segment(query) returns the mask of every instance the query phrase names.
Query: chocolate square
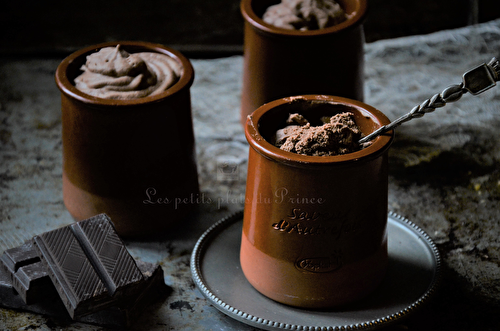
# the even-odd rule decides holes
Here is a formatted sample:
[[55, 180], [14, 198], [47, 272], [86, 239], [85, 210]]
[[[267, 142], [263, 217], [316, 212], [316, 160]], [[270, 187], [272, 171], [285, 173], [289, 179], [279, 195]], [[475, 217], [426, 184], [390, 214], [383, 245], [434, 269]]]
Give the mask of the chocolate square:
[[40, 261], [38, 254], [31, 241], [22, 245], [5, 251], [0, 258], [0, 265], [8, 276], [13, 287], [26, 304], [30, 304], [47, 295], [48, 290], [52, 285], [49, 277], [44, 267]]
[[143, 275], [116, 232], [115, 228], [108, 216], [103, 213], [93, 217], [34, 237], [33, 240], [47, 271], [71, 317], [75, 318], [89, 314], [110, 306], [119, 304], [119, 300], [125, 300], [129, 296], [134, 296], [144, 288]]
[[[143, 275], [145, 284], [144, 290], [136, 297], [129, 297], [130, 301], [122, 302], [120, 306], [114, 306], [84, 316], [78, 317], [75, 320], [80, 322], [116, 328], [128, 327], [132, 325], [143, 311], [153, 303], [165, 297], [168, 293], [169, 287], [165, 285], [164, 281], [162, 268], [158, 265], [140, 261], [136, 262]], [[68, 313], [52, 283], [46, 288], [45, 295], [32, 304], [26, 304], [14, 288], [8, 271], [4, 268], [0, 268], [0, 306], [7, 308], [21, 310], [53, 317], [70, 322], [71, 318]]]
[[122, 290], [116, 295], [127, 295], [129, 287], [133, 287], [139, 284], [143, 277], [134, 260], [117, 234], [115, 229], [109, 218], [104, 213], [83, 221], [71, 225], [71, 229], [80, 243], [83, 250], [102, 281], [103, 281], [110, 295], [114, 295], [119, 287]]
[[112, 298], [109, 294], [105, 286], [87, 258], [77, 239], [69, 227], [63, 227], [34, 237], [35, 246], [39, 250], [40, 256], [53, 283], [69, 313], [72, 318], [85, 315], [100, 309], [107, 304], [112, 303]]

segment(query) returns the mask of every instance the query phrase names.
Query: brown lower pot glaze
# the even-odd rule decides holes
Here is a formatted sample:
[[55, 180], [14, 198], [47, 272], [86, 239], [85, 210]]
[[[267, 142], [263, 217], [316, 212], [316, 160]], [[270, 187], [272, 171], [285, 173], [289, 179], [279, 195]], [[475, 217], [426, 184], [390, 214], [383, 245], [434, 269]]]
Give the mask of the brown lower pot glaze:
[[245, 130], [246, 137], [250, 145], [243, 229], [240, 257], [242, 270], [250, 283], [264, 295], [279, 302], [294, 306], [314, 309], [335, 307], [353, 302], [365, 296], [378, 286], [385, 274], [387, 263], [388, 162], [388, 150], [393, 138], [392, 132], [375, 139], [372, 145], [354, 153], [336, 156], [305, 156], [281, 150], [268, 142], [275, 131], [284, 126], [289, 113], [298, 112], [311, 122], [323, 116], [348, 111], [354, 113], [356, 122], [365, 135], [390, 122], [379, 110], [358, 101], [339, 97], [319, 95], [307, 95], [276, 100], [260, 107], [247, 120]]
[[278, 3], [280, 0], [242, 0], [240, 7], [244, 22], [244, 58], [241, 109], [241, 123], [245, 127], [246, 117], [263, 104], [279, 98], [304, 94], [320, 94], [335, 95], [363, 101], [364, 67], [364, 35], [362, 23], [366, 15], [367, 7], [367, 0], [337, 0], [350, 18], [340, 24], [320, 30], [300, 31], [278, 28], [263, 21], [261, 16], [269, 6]]
[[[188, 59], [178, 52], [157, 44], [133, 41], [121, 41], [91, 46], [73, 53], [61, 62], [57, 69], [55, 77], [57, 85], [61, 92], [63, 156], [63, 199], [68, 210], [76, 220], [85, 219], [100, 213], [106, 213], [111, 217], [119, 234], [126, 237], [160, 236], [180, 223], [194, 206], [190, 201], [199, 193], [191, 110], [190, 87], [194, 79], [194, 71]], [[75, 77], [81, 73], [80, 68], [88, 55], [104, 47], [115, 47], [118, 43], [129, 53], [148, 51], [166, 54], [182, 64], [183, 72], [178, 82], [164, 92], [157, 95], [131, 100], [112, 100], [90, 96], [78, 90], [73, 83]]]

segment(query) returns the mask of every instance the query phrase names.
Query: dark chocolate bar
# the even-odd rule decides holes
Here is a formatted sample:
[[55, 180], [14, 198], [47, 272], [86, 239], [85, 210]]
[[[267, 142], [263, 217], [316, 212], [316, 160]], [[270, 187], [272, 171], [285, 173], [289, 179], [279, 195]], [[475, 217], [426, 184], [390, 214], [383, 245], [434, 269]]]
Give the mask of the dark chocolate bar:
[[90, 261], [104, 283], [110, 295], [114, 295], [118, 288], [122, 288], [121, 294], [126, 296], [125, 289], [130, 286], [137, 284], [143, 277], [134, 260], [118, 236], [114, 227], [107, 215], [101, 214], [84, 221], [78, 222], [70, 226]]
[[33, 238], [36, 247], [48, 273], [71, 317], [75, 318], [101, 310], [106, 307], [117, 304], [121, 300], [130, 295], [134, 295], [142, 290], [143, 277], [135, 262], [118, 236], [108, 217], [101, 214], [75, 224], [44, 233]]
[[78, 241], [69, 227], [63, 227], [34, 237], [33, 239], [39, 251], [41, 259], [44, 264], [51, 279], [70, 315], [73, 318], [84, 315], [97, 310], [111, 301], [105, 286], [87, 258]]
[[[137, 261], [137, 265], [141, 271], [146, 285], [140, 295], [136, 298], [131, 297], [129, 301], [123, 302], [121, 306], [114, 306], [91, 314], [76, 318], [76, 321], [110, 327], [120, 328], [127, 327], [133, 324], [144, 309], [167, 295], [169, 287], [164, 284], [163, 271], [159, 265]], [[11, 277], [5, 269], [0, 269], [0, 306], [5, 308], [21, 310], [53, 317], [70, 322], [71, 319], [57, 292], [52, 284], [47, 289], [45, 296], [41, 298], [37, 302], [27, 305], [13, 287]]]
[[147, 307], [153, 302], [165, 297], [172, 289], [166, 285], [164, 281], [164, 276], [163, 269], [158, 265], [141, 261], [137, 261], [137, 265], [141, 270], [144, 277], [149, 280], [143, 290], [135, 300], [124, 306], [125, 307], [130, 320], [135, 320], [144, 310]]
[[18, 247], [6, 250], [2, 255], [0, 264], [9, 277], [14, 288], [19, 294], [26, 304], [31, 304], [47, 294], [47, 289], [52, 286], [50, 279], [44, 267], [40, 261], [37, 251], [35, 250], [31, 241], [30, 241]]
[[111, 307], [105, 310], [89, 315], [83, 317], [80, 321], [93, 324], [109, 325], [111, 318], [115, 324], [119, 324], [122, 326], [131, 326], [138, 318], [143, 311], [154, 303], [159, 301], [167, 295], [172, 290], [164, 283], [164, 274], [162, 268], [158, 265], [140, 261], [137, 261], [137, 265], [140, 269], [145, 279], [145, 286], [139, 295], [132, 300], [123, 302], [119, 306]]
[[30, 240], [24, 244], [20, 246], [6, 250], [2, 255], [0, 259], [3, 264], [10, 272], [14, 273], [22, 266], [30, 264], [34, 262], [40, 261], [37, 251], [33, 248], [33, 244]]
[[0, 268], [0, 305], [5, 308], [17, 309], [52, 316], [60, 316], [65, 317], [70, 320], [70, 317], [61, 301], [57, 292], [52, 284], [47, 288], [44, 296], [40, 298], [36, 303], [30, 304], [26, 304], [24, 300], [15, 289], [12, 282], [12, 275], [3, 268]]
[[13, 278], [13, 286], [27, 305], [35, 302], [46, 295], [48, 288], [53, 287], [53, 286], [44, 266], [40, 261], [32, 264], [20, 267], [16, 272]]

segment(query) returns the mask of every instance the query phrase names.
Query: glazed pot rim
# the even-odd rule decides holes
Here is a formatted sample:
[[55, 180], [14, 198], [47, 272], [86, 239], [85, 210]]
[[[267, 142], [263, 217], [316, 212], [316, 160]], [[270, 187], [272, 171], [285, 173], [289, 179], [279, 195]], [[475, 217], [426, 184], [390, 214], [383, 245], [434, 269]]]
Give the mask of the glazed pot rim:
[[[81, 102], [92, 105], [100, 106], [123, 107], [141, 105], [156, 102], [175, 94], [179, 91], [190, 87], [194, 80], [194, 70], [190, 61], [183, 55], [180, 52], [160, 44], [140, 41], [112, 41], [89, 46], [76, 51], [65, 58], [59, 65], [56, 70], [55, 76], [56, 84], [62, 93]], [[172, 58], [181, 64], [183, 69], [182, 74], [177, 82], [165, 91], [158, 94], [129, 100], [111, 99], [102, 98], [93, 96], [80, 91], [68, 77], [68, 69], [83, 58], [83, 63], [85, 63], [85, 57], [105, 47], [109, 47], [119, 45], [124, 46], [125, 49], [133, 47], [135, 51], [141, 51], [154, 52], [164, 54]]]
[[389, 124], [390, 120], [381, 112], [373, 107], [359, 101], [342, 97], [325, 95], [300, 95], [280, 99], [272, 101], [261, 106], [250, 115], [248, 115], [245, 127], [245, 135], [251, 147], [258, 152], [270, 159], [287, 164], [299, 166], [304, 165], [312, 166], [316, 165], [321, 166], [339, 166], [376, 158], [387, 151], [391, 144], [394, 138], [394, 132], [390, 131], [374, 139], [371, 145], [365, 148], [355, 152], [341, 155], [329, 156], [308, 156], [282, 150], [269, 142], [262, 136], [259, 129], [260, 125], [259, 122], [263, 115], [269, 111], [279, 106], [296, 102], [308, 102], [312, 101], [328, 103], [335, 105], [342, 105], [355, 108], [362, 113], [368, 115], [373, 119], [380, 123], [376, 123], [381, 126]]
[[253, 11], [252, 4], [253, 0], [241, 0], [240, 6], [240, 10], [245, 20], [251, 24], [256, 30], [273, 35], [285, 37], [292, 37], [296, 38], [305, 37], [320, 36], [338, 33], [355, 27], [361, 24], [366, 16], [367, 10], [367, 0], [356, 0], [358, 5], [357, 10], [353, 12], [354, 15], [343, 22], [330, 27], [314, 30], [301, 31], [299, 30], [291, 30], [277, 27], [266, 22]]

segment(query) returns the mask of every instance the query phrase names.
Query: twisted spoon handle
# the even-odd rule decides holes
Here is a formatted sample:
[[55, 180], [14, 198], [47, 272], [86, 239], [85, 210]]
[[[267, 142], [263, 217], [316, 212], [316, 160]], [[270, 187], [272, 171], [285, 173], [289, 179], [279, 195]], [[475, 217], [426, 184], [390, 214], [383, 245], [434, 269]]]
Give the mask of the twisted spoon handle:
[[391, 130], [400, 125], [415, 118], [423, 117], [427, 113], [433, 112], [437, 108], [443, 107], [449, 102], [454, 102], [460, 99], [464, 93], [470, 92], [473, 95], [477, 95], [495, 86], [496, 82], [500, 80], [500, 63], [494, 56], [487, 64], [483, 63], [477, 67], [470, 70], [463, 74], [461, 83], [456, 85], [452, 85], [443, 90], [440, 94], [436, 94], [419, 105], [414, 107], [410, 112], [404, 115], [387, 125], [381, 127], [375, 131], [359, 140], [360, 145], [365, 143], [386, 132]]

